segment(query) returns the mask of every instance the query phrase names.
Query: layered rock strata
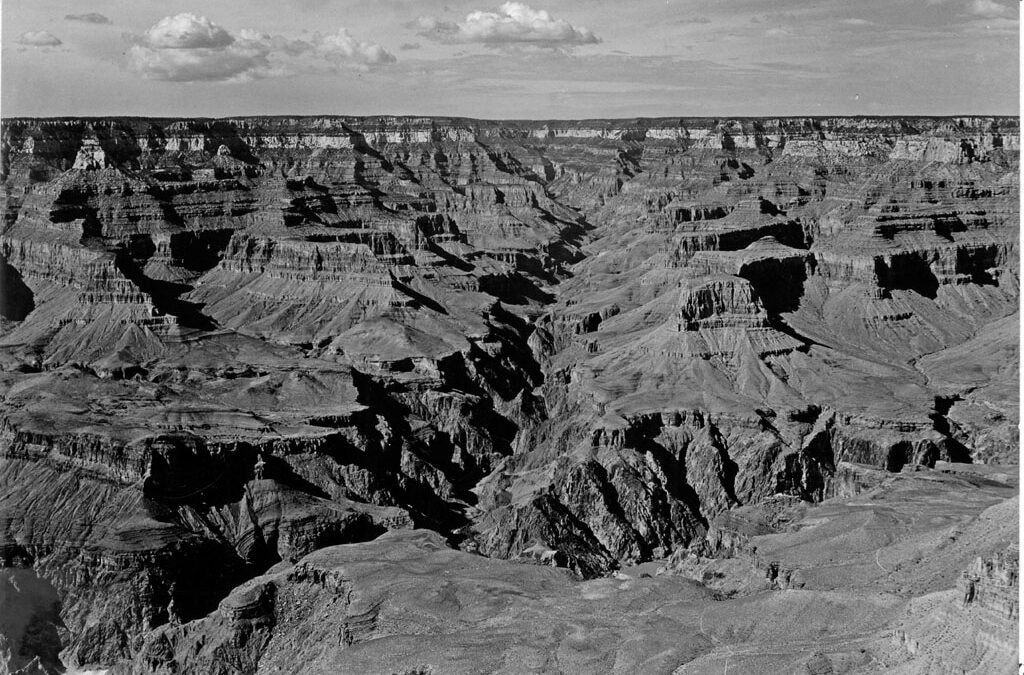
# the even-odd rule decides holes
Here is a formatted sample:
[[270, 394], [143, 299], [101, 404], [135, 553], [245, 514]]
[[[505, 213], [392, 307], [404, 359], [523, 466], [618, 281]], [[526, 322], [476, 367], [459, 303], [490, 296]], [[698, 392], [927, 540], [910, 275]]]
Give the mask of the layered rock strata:
[[[3, 229], [0, 235], [0, 552], [8, 569], [36, 574], [61, 601], [55, 644], [72, 667], [106, 666], [152, 652], [152, 634], [205, 617], [237, 586], [322, 548], [373, 539], [385, 531], [428, 527], [452, 546], [487, 556], [556, 565], [588, 577], [683, 552], [734, 550], [739, 544], [716, 523], [739, 508], [818, 501], [865, 490], [880, 476], [938, 462], [1017, 461], [1018, 122], [1002, 118], [687, 119], [493, 122], [451, 118], [7, 119], [3, 131]], [[53, 664], [54, 640], [25, 662]]]

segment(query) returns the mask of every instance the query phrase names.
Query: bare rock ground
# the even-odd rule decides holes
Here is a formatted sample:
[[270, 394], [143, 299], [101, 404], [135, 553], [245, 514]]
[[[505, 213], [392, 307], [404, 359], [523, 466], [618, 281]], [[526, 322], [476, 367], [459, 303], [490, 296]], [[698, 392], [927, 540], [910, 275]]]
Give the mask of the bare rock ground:
[[[1019, 121], [1001, 118], [824, 118], [486, 122], [461, 119], [317, 118], [6, 120], [2, 128], [3, 219], [0, 243], [0, 550], [15, 616], [0, 645], [8, 662], [54, 673], [61, 668], [231, 672], [356, 670], [449, 672], [532, 668], [538, 672], [867, 671], [997, 671], [1007, 662], [1015, 530], [1018, 456]], [[967, 625], [963, 646], [943, 647], [956, 624]], [[430, 595], [447, 569], [454, 585], [447, 596]], [[378, 574], [370, 560], [396, 559]]]

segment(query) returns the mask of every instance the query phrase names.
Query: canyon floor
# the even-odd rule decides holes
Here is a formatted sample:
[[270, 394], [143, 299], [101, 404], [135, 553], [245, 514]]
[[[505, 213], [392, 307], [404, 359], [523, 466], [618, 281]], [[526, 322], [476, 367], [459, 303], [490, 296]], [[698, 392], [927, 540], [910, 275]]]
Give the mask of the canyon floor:
[[1013, 118], [888, 118], [662, 119], [508, 122], [445, 118], [256, 117], [231, 119], [4, 119], [0, 302], [0, 671], [147, 673], [997, 673], [1015, 670], [1018, 621], [1019, 123]]

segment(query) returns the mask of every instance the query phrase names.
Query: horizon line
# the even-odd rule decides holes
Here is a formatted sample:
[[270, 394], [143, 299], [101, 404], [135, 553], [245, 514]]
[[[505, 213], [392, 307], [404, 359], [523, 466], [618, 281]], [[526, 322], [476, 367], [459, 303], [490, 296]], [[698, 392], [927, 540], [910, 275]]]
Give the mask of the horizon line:
[[462, 120], [481, 122], [531, 123], [552, 122], [587, 122], [693, 120], [754, 120], [777, 119], [906, 119], [911, 118], [934, 119], [983, 118], [1018, 119], [1022, 116], [1018, 113], [962, 113], [950, 114], [904, 113], [875, 114], [861, 113], [776, 114], [756, 115], [720, 115], [712, 114], [690, 115], [660, 115], [606, 116], [572, 118], [540, 117], [532, 118], [520, 117], [498, 118], [443, 114], [387, 113], [361, 114], [333, 113], [284, 113], [264, 114], [252, 113], [221, 115], [94, 114], [82, 115], [0, 115], [0, 122], [28, 120], [51, 121], [83, 120], [203, 120], [226, 121], [236, 119], [331, 118], [340, 119], [364, 119], [385, 118]]

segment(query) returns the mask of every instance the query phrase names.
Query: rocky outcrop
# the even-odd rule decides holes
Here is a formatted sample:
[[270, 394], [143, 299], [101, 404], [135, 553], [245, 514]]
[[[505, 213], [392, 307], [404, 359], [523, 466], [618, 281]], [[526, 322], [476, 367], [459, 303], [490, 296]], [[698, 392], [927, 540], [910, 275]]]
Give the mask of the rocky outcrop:
[[[892, 633], [891, 640], [899, 656], [891, 660], [908, 673], [931, 668], [954, 668], [967, 673], [997, 672], [1011, 670], [1015, 667], [1019, 628], [1019, 557], [1017, 544], [987, 556], [977, 557], [968, 569], [964, 570], [955, 590], [923, 598], [908, 610], [908, 617]], [[958, 637], [954, 641], [949, 637], [954, 634]]]
[[1019, 617], [1019, 552], [1017, 546], [1011, 546], [1006, 550], [987, 559], [979, 557], [962, 575], [958, 588], [963, 591], [963, 602], [965, 607], [977, 608], [981, 612], [986, 612], [997, 618], [1002, 619], [1009, 628]]
[[[653, 575], [634, 567], [600, 579], [582, 580], [557, 568], [559, 553], [535, 545], [511, 562], [451, 550], [438, 534], [421, 530], [389, 532], [371, 542], [323, 548], [291, 564], [283, 563], [232, 590], [208, 616], [190, 623], [165, 625], [149, 633], [133, 660], [115, 665], [117, 673], [227, 672], [521, 672], [524, 662], [559, 672], [715, 672], [729, 663], [745, 671], [776, 667], [784, 672], [845, 667], [850, 672], [947, 670], [950, 663], [974, 673], [1003, 668], [1014, 652], [1006, 640], [1015, 606], [1016, 548], [973, 562], [956, 589], [919, 594], [958, 581], [945, 567], [1000, 546], [1013, 533], [1016, 498], [1004, 500], [1014, 485], [993, 480], [979, 485], [927, 470], [889, 475], [888, 484], [856, 500], [828, 500], [816, 506], [783, 497], [716, 517], [706, 539]], [[988, 606], [999, 625], [987, 626], [970, 615]], [[867, 542], [880, 547], [861, 551]]]
[[[701, 602], [708, 594], [688, 582], [666, 578], [646, 587], [622, 585], [608, 580], [580, 583], [559, 569], [491, 560], [446, 548], [437, 534], [418, 531], [388, 534], [367, 545], [325, 548], [290, 566], [280, 566], [234, 590], [206, 620], [166, 628], [149, 634], [134, 661], [114, 670], [121, 673], [402, 672], [517, 672], [525, 662], [554, 669], [587, 672], [631, 672], [644, 667], [664, 667], [705, 650], [709, 641], [697, 632], [696, 615], [684, 602]], [[610, 607], [616, 604], [635, 604], [636, 610], [613, 620], [590, 613], [595, 606]], [[644, 598], [661, 591], [674, 599], [657, 614], [644, 608]], [[485, 626], [481, 618], [499, 608], [504, 618]], [[306, 655], [301, 663], [294, 658], [297, 653]], [[652, 665], [651, 654], [661, 652]]]
[[[0, 534], [7, 567], [38, 574], [61, 598], [59, 644], [68, 665], [99, 668], [125, 659], [163, 669], [181, 655], [150, 635], [178, 636], [178, 625], [203, 618], [238, 585], [261, 578], [217, 619], [252, 645], [235, 656], [252, 670], [284, 617], [270, 607], [285, 583], [262, 576], [324, 548], [415, 527], [439, 531], [448, 544], [484, 555], [569, 568], [587, 578], [672, 555], [738, 555], [751, 532], [723, 525], [739, 509], [858, 495], [901, 471], [942, 461], [1011, 462], [1017, 456], [1018, 122], [1002, 118], [912, 118], [662, 119], [513, 122], [385, 117], [5, 120], [2, 154], [4, 217], [0, 239]], [[200, 668], [229, 668], [208, 653]]]
[[57, 591], [33, 570], [7, 566], [12, 561], [4, 559], [5, 567], [0, 574], [0, 580], [3, 590], [0, 594], [0, 650], [0, 660], [6, 672], [29, 675], [49, 675], [65, 672], [60, 659], [61, 643], [60, 633], [64, 628], [60, 613], [60, 600]]

